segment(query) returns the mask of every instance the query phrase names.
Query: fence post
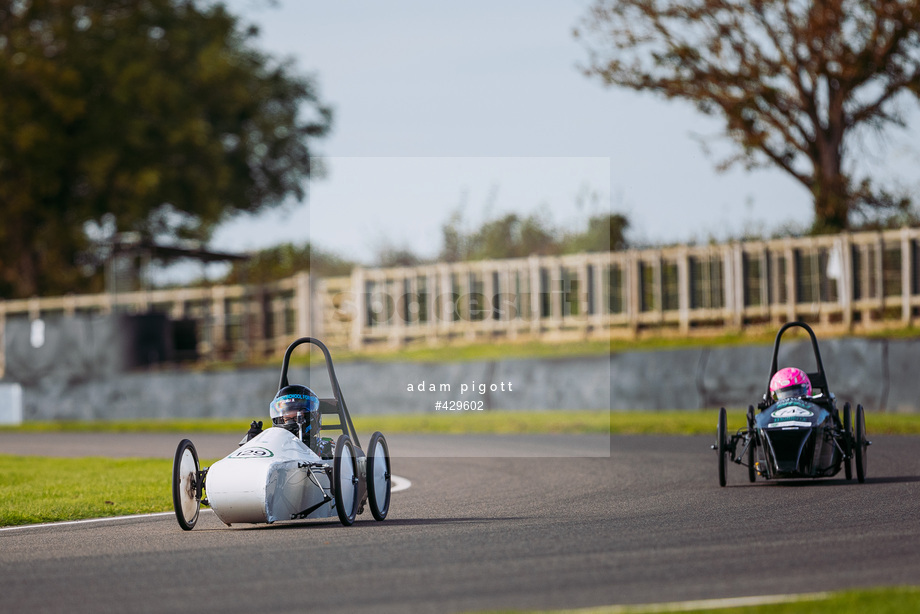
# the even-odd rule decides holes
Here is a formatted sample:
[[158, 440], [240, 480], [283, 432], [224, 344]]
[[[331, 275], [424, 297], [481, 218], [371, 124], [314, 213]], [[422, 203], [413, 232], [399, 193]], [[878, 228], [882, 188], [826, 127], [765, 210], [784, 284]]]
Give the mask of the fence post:
[[760, 258], [760, 268], [761, 272], [760, 289], [762, 314], [766, 316], [770, 322], [772, 322], [771, 303], [771, 292], [770, 273], [772, 266], [770, 259], [770, 252], [766, 244], [763, 244], [759, 250]]
[[652, 264], [652, 276], [653, 292], [654, 310], [656, 313], [656, 322], [660, 323], [664, 323], [664, 309], [663, 300], [664, 296], [663, 287], [663, 259], [660, 249], [654, 258]]
[[591, 328], [591, 315], [596, 312], [593, 302], [597, 299], [589, 285], [589, 266], [587, 253], [578, 257], [577, 273], [579, 278], [577, 299], [579, 306], [578, 322], [584, 338], [589, 336]]
[[723, 301], [722, 313], [723, 315], [723, 327], [730, 328], [734, 326], [734, 307], [735, 297], [734, 274], [734, 265], [729, 245], [723, 245], [719, 250], [719, 254], [721, 258], [723, 273], [722, 295]]
[[463, 298], [462, 302], [463, 310], [461, 314], [465, 322], [465, 333], [464, 337], [469, 341], [475, 340], [477, 336], [476, 328], [473, 325], [473, 307], [472, 303], [474, 286], [473, 285], [474, 268], [477, 264], [473, 262], [466, 262], [463, 271], [461, 281], [461, 287], [463, 291]]
[[389, 338], [389, 342], [392, 346], [399, 347], [403, 346], [406, 342], [407, 330], [409, 323], [408, 297], [407, 287], [408, 276], [406, 268], [400, 268], [395, 271], [391, 286], [387, 284], [388, 289], [392, 286], [395, 296], [391, 297], [393, 301], [393, 317], [396, 320], [391, 320], [391, 325]]
[[903, 325], [910, 325], [912, 318], [912, 306], [911, 308], [913, 265], [910, 229], [906, 227], [901, 229], [901, 277], [902, 311], [901, 317]]
[[596, 257], [594, 261], [595, 271], [593, 282], [594, 282], [593, 295], [594, 293], [594, 318], [596, 331], [602, 329], [607, 315], [609, 300], [605, 297], [604, 290], [604, 278], [607, 276], [605, 262], [610, 262], [610, 257], [611, 252], [607, 251], [606, 254]]
[[366, 323], [365, 319], [367, 315], [367, 298], [365, 290], [365, 276], [364, 269], [357, 265], [352, 271], [350, 283], [352, 294], [354, 298], [355, 313], [353, 319], [350, 333], [349, 346], [352, 351], [360, 351], [363, 347], [363, 336]]
[[730, 254], [732, 265], [732, 276], [731, 281], [733, 297], [732, 307], [732, 323], [734, 328], [740, 331], [743, 326], [744, 302], [744, 284], [743, 253], [741, 244], [736, 241], [731, 244], [730, 248]]
[[689, 264], [689, 251], [685, 246], [681, 246], [677, 252], [678, 297], [679, 323], [679, 331], [683, 334], [689, 333], [690, 327], [690, 287]]
[[454, 312], [456, 308], [456, 300], [453, 293], [451, 269], [449, 264], [439, 264], [437, 267], [439, 281], [438, 292], [440, 311], [438, 322], [439, 335], [443, 335], [449, 338], [451, 332]]
[[296, 277], [295, 298], [295, 308], [297, 316], [297, 338], [311, 335], [312, 321], [311, 305], [312, 301], [311, 292], [311, 283], [310, 274], [306, 272], [299, 272]]
[[534, 255], [529, 257], [530, 290], [531, 310], [531, 333], [539, 338], [541, 330], [542, 306], [542, 294], [540, 284], [540, 258]]
[[211, 292], [210, 310], [212, 323], [211, 332], [211, 351], [212, 357], [224, 354], [226, 350], [226, 305], [225, 298], [226, 290], [224, 286], [214, 286]]
[[884, 269], [884, 237], [880, 230], [876, 235], [875, 249], [877, 255], [875, 261], [875, 283], [878, 300], [879, 319], [884, 319], [885, 306]]
[[485, 266], [481, 266], [480, 271], [482, 278], [482, 287], [483, 289], [480, 303], [480, 309], [484, 311], [483, 316], [483, 325], [485, 329], [491, 333], [496, 328], [496, 324], [494, 320], [495, 310], [494, 300], [495, 292], [495, 286], [493, 278], [494, 271], [489, 267]]
[[837, 239], [835, 249], [838, 249], [841, 263], [841, 273], [838, 283], [838, 299], [841, 305], [843, 323], [846, 330], [851, 332], [853, 324], [853, 303], [856, 271], [854, 271], [852, 245], [849, 233], [842, 233]]
[[438, 322], [439, 318], [436, 312], [437, 306], [437, 277], [435, 268], [429, 266], [426, 270], [426, 295], [425, 299], [426, 303], [426, 315], [427, 319], [426, 323], [427, 341], [433, 346], [437, 341]]
[[0, 299], [0, 380], [5, 376], [5, 335], [6, 313], [6, 306], [4, 301]]
[[795, 250], [793, 249], [791, 240], [787, 238], [784, 242], [784, 254], [786, 262], [786, 279], [784, 280], [786, 285], [787, 311], [787, 321], [792, 321], [796, 320], [796, 281], [797, 265], [795, 255]]
[[565, 279], [561, 262], [557, 257], [552, 257], [550, 261], [552, 265], [550, 270], [548, 291], [550, 292], [550, 320], [554, 329], [559, 331], [562, 327], [563, 319], [563, 302], [565, 287], [564, 283]]
[[630, 250], [627, 255], [624, 265], [624, 272], [626, 291], [626, 310], [628, 317], [629, 326], [634, 336], [638, 334], [639, 326], [640, 302], [640, 272], [639, 270], [640, 262], [637, 251]]

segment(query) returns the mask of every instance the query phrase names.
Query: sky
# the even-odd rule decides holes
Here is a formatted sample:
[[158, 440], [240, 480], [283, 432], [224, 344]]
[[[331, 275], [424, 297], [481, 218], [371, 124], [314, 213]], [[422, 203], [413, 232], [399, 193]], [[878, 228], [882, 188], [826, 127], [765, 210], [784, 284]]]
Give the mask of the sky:
[[[606, 212], [624, 213], [631, 222], [627, 237], [635, 245], [726, 240], [752, 231], [765, 233], [788, 224], [807, 226], [813, 217], [807, 190], [779, 170], [715, 172], [719, 156], [705, 153], [699, 139], [717, 137], [721, 125], [682, 102], [667, 102], [645, 94], [609, 88], [581, 73], [589, 52], [571, 35], [590, 3], [586, 0], [471, 0], [463, 2], [341, 0], [332, 3], [309, 0], [227, 0], [228, 8], [261, 29], [255, 45], [274, 56], [291, 60], [298, 72], [315, 77], [322, 100], [335, 110], [332, 134], [313, 143], [313, 153], [324, 158], [327, 174], [311, 182], [306, 202], [289, 202], [263, 215], [238, 218], [219, 227], [210, 246], [227, 251], [249, 251], [281, 243], [310, 241], [316, 246], [369, 265], [383, 248], [408, 248], [424, 258], [435, 257], [441, 246], [441, 227], [459, 210], [467, 230], [507, 213], [537, 214], [557, 226], [575, 230], [591, 215]], [[915, 168], [920, 160], [907, 135], [895, 138], [886, 151], [869, 145], [860, 158], [883, 174], [896, 163]], [[710, 140], [715, 151], [728, 152], [720, 140]]]

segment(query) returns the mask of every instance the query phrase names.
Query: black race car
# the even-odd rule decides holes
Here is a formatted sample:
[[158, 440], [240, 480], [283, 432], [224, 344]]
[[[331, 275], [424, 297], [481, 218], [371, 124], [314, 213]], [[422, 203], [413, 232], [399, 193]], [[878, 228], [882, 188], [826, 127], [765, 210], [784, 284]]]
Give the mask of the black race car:
[[748, 406], [747, 426], [732, 434], [728, 433], [725, 407], [719, 410], [716, 443], [710, 447], [718, 453], [719, 485], [726, 486], [726, 466], [729, 461], [748, 467], [748, 480], [754, 483], [759, 475], [764, 479], [816, 478], [835, 476], [843, 466], [847, 480], [852, 479], [852, 467], [854, 459], [857, 479], [861, 484], [865, 480], [867, 465], [867, 447], [872, 444], [867, 438], [863, 405], [856, 405], [854, 422], [849, 403], [844, 404], [841, 417], [836, 407], [834, 394], [830, 392], [816, 337], [810, 326], [802, 322], [789, 322], [780, 329], [775, 340], [768, 382], [772, 382], [778, 371], [778, 351], [784, 331], [797, 327], [804, 329], [810, 335], [817, 371], [806, 373], [810, 386], [808, 394], [779, 398], [768, 383], [767, 391], [756, 407]]

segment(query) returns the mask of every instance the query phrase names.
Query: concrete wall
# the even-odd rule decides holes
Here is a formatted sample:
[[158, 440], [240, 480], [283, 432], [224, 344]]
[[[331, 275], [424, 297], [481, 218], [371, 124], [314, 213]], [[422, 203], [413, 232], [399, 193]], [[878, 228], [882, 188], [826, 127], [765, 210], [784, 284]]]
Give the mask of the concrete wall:
[[[438, 364], [420, 363], [346, 363], [336, 367], [349, 409], [354, 415], [434, 412], [436, 402], [482, 401], [484, 408], [515, 410], [548, 409], [691, 409], [723, 406], [743, 408], [756, 402], [766, 389], [771, 346], [702, 348], [655, 352], [626, 352], [603, 357]], [[72, 365], [71, 377], [62, 377], [60, 372], [31, 371], [22, 381], [24, 420], [164, 418], [169, 417], [216, 417], [241, 418], [264, 415], [278, 385], [278, 369], [247, 369], [223, 372], [150, 371], [118, 374], [104, 368], [98, 376], [89, 377], [90, 370]], [[841, 402], [861, 403], [870, 411], [920, 411], [920, 382], [915, 365], [920, 354], [920, 340], [831, 339], [820, 344], [830, 386]], [[289, 381], [312, 386], [322, 396], [332, 396], [325, 367], [290, 369]], [[814, 370], [810, 345], [798, 342], [783, 346], [779, 364]]]

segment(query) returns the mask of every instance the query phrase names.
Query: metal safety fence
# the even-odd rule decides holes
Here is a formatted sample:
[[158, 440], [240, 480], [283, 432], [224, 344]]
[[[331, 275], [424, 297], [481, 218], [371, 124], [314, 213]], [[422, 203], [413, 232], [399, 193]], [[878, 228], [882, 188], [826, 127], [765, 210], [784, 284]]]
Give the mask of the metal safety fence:
[[[348, 277], [321, 278], [304, 273], [271, 284], [219, 286], [0, 301], [0, 336], [8, 318], [41, 319], [115, 313], [163, 313], [173, 320], [193, 321], [198, 357], [204, 361], [279, 355], [294, 336], [321, 336], [329, 345], [359, 350], [412, 344], [534, 339], [541, 340], [600, 339], [646, 335], [711, 333], [804, 320], [821, 329], [856, 330], [910, 324], [920, 315], [919, 228], [898, 230], [610, 252], [437, 264], [381, 269], [356, 267]], [[4, 343], [0, 343], [0, 375], [4, 365]]]

